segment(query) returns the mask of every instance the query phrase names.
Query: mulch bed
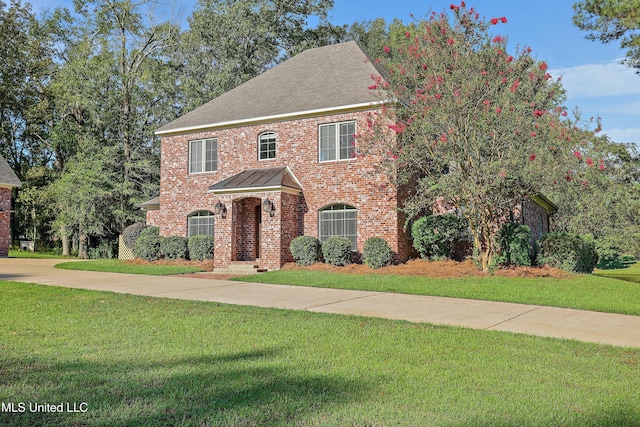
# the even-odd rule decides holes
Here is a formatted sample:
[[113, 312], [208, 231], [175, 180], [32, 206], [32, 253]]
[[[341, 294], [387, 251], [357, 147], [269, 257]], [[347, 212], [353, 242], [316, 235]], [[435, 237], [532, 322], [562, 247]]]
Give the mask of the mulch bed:
[[[288, 263], [283, 266], [282, 270], [302, 270], [321, 271], [351, 274], [379, 274], [417, 276], [437, 278], [456, 278], [473, 276], [480, 277], [488, 275], [478, 269], [471, 260], [461, 262], [453, 261], [431, 261], [419, 259], [415, 259], [399, 265], [392, 265], [373, 270], [364, 264], [352, 264], [340, 267], [322, 263], [317, 263], [311, 266], [300, 266], [294, 263]], [[561, 279], [570, 278], [572, 274], [547, 266], [542, 267], [511, 267], [497, 269], [493, 274], [497, 276], [530, 278], [540, 278], [544, 277]], [[180, 277], [191, 277], [207, 279], [220, 279], [225, 280], [232, 277], [236, 277], [240, 275], [213, 273], [213, 261], [160, 260], [151, 262], [138, 259], [126, 261], [133, 264], [169, 265], [176, 265], [195, 266], [204, 269], [207, 273], [185, 274]]]

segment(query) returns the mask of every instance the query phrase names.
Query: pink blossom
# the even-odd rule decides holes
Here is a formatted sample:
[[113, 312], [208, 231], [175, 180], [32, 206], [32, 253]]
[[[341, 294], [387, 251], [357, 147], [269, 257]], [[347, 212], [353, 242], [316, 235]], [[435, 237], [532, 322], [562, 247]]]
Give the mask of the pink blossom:
[[529, 161], [534, 161], [536, 159], [536, 155], [535, 154], [531, 154], [529, 157]]
[[585, 161], [589, 167], [592, 167], [594, 163], [593, 164], [593, 159], [591, 158], [587, 158]]
[[503, 17], [500, 18], [500, 21], [503, 23], [507, 23], [507, 18], [503, 16]]
[[531, 137], [536, 137], [537, 135], [537, 133], [535, 132], [531, 132]]
[[498, 18], [494, 18], [496, 17], [492, 18], [490, 22], [494, 25], [496, 25], [498, 22]]
[[490, 103], [490, 101], [488, 100], [484, 100], [483, 103], [485, 105], [489, 105]]
[[495, 37], [492, 41], [495, 43], [499, 43], [504, 41], [505, 39], [499, 35]]
[[567, 117], [568, 116], [568, 112], [567, 111], [563, 111], [561, 115], [564, 117]]
[[406, 125], [403, 123], [402, 122], [392, 125], [387, 126], [398, 134], [402, 132], [406, 129]]
[[539, 69], [542, 71], [544, 71], [548, 69], [547, 63], [543, 62], [539, 65]]
[[447, 40], [447, 44], [452, 45], [455, 43], [454, 39], [450, 38]]
[[511, 88], [511, 92], [515, 93], [517, 90], [518, 86], [520, 82], [519, 79], [516, 79]]
[[501, 113], [502, 109], [498, 107], [495, 109], [495, 111], [498, 115], [499, 114]]
[[574, 151], [574, 153], [573, 153], [575, 157], [577, 157], [579, 159], [583, 158], [582, 157], [581, 153], [578, 151]]
[[383, 48], [384, 52], [388, 54], [390, 53], [391, 49], [387, 46], [385, 45]]
[[544, 115], [545, 111], [541, 110], [534, 110], [534, 112], [533, 113], [535, 117], [540, 117]]
[[506, 58], [506, 62], [508, 63], [512, 62], [513, 58], [514, 57], [510, 55]]

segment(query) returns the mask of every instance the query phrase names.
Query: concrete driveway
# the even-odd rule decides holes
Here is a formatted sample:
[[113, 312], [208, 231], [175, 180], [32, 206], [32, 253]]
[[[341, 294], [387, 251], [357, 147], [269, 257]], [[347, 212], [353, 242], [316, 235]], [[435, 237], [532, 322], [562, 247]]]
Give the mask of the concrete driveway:
[[300, 287], [173, 276], [154, 276], [61, 270], [52, 267], [62, 260], [0, 258], [0, 280], [5, 280], [149, 296], [308, 311], [316, 312], [367, 316], [464, 327], [476, 329], [502, 331], [569, 339], [627, 347], [640, 347], [640, 316], [632, 316], [519, 304], [375, 292]]

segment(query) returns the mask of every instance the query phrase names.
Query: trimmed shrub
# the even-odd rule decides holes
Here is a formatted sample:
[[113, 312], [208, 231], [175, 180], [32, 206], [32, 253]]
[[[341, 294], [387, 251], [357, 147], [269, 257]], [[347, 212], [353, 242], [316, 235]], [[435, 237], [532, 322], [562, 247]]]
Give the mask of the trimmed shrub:
[[160, 253], [163, 258], [175, 260], [180, 258], [184, 259], [188, 259], [188, 242], [187, 238], [179, 236], [172, 236], [161, 239], [160, 246]]
[[129, 249], [135, 249], [135, 244], [141, 233], [147, 227], [146, 223], [142, 222], [137, 222], [125, 228], [122, 232], [124, 243]]
[[322, 251], [325, 262], [338, 266], [343, 266], [351, 262], [352, 248], [351, 240], [343, 237], [334, 236], [329, 238], [322, 243]]
[[452, 214], [444, 214], [442, 215], [431, 215], [420, 218], [414, 222], [412, 228], [413, 246], [418, 252], [421, 258], [426, 259], [452, 259], [456, 245], [460, 240], [467, 227], [467, 221]]
[[200, 261], [205, 260], [209, 260], [213, 259], [214, 253], [214, 240], [213, 236], [205, 235], [196, 235], [188, 238], [188, 250], [189, 256], [191, 260], [196, 260]]
[[570, 272], [591, 273], [598, 262], [598, 256], [593, 243], [586, 240], [576, 234], [571, 234], [563, 232], [553, 232], [545, 235], [537, 242], [537, 263], [540, 265], [547, 265]]
[[393, 254], [391, 248], [386, 240], [378, 237], [373, 237], [366, 240], [363, 250], [363, 262], [368, 266], [375, 269], [391, 264], [393, 258]]
[[298, 236], [291, 241], [290, 248], [294, 261], [299, 265], [306, 266], [314, 264], [318, 260], [320, 259], [321, 253], [321, 243], [317, 238], [310, 236]]
[[525, 225], [511, 222], [503, 225], [499, 231], [497, 241], [499, 254], [495, 261], [500, 264], [523, 266], [531, 266], [530, 244], [531, 232], [530, 228]]
[[150, 226], [143, 229], [140, 233], [139, 237], [143, 237], [154, 236], [158, 237], [159, 235], [159, 227]]
[[[135, 244], [134, 253], [136, 257], [144, 259], [148, 261], [155, 261], [161, 257], [160, 249], [161, 241], [164, 239], [158, 235], [154, 235], [153, 232], [148, 232], [150, 233], [140, 235]], [[149, 230], [151, 228], [148, 228], [143, 231]]]

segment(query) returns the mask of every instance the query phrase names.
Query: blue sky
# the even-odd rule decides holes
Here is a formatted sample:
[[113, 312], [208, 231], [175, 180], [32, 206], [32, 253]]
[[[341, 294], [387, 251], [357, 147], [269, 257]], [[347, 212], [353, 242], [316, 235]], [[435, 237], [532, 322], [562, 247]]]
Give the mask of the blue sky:
[[[640, 142], [640, 75], [636, 75], [633, 70], [620, 64], [625, 54], [616, 43], [605, 45], [585, 39], [586, 34], [575, 27], [572, 22], [572, 0], [538, 0], [534, 1], [512, 0], [467, 0], [467, 6], [475, 7], [480, 14], [488, 18], [506, 16], [509, 22], [495, 26], [495, 33], [508, 37], [509, 50], [513, 53], [518, 45], [531, 47], [536, 58], [547, 62], [554, 77], [562, 76], [563, 85], [567, 91], [567, 107], [571, 110], [577, 106], [582, 112], [584, 118], [601, 116], [604, 131], [616, 142]], [[432, 11], [448, 11], [452, 1], [430, 0], [334, 0], [334, 8], [330, 14], [333, 24], [346, 24], [383, 17], [388, 21], [398, 18], [406, 22], [411, 21], [411, 14], [418, 18], [428, 15]], [[158, 11], [166, 10], [167, 16], [178, 9], [185, 19], [190, 15], [197, 0], [159, 0]], [[30, 0], [36, 11], [63, 5], [71, 8], [72, 0]]]

